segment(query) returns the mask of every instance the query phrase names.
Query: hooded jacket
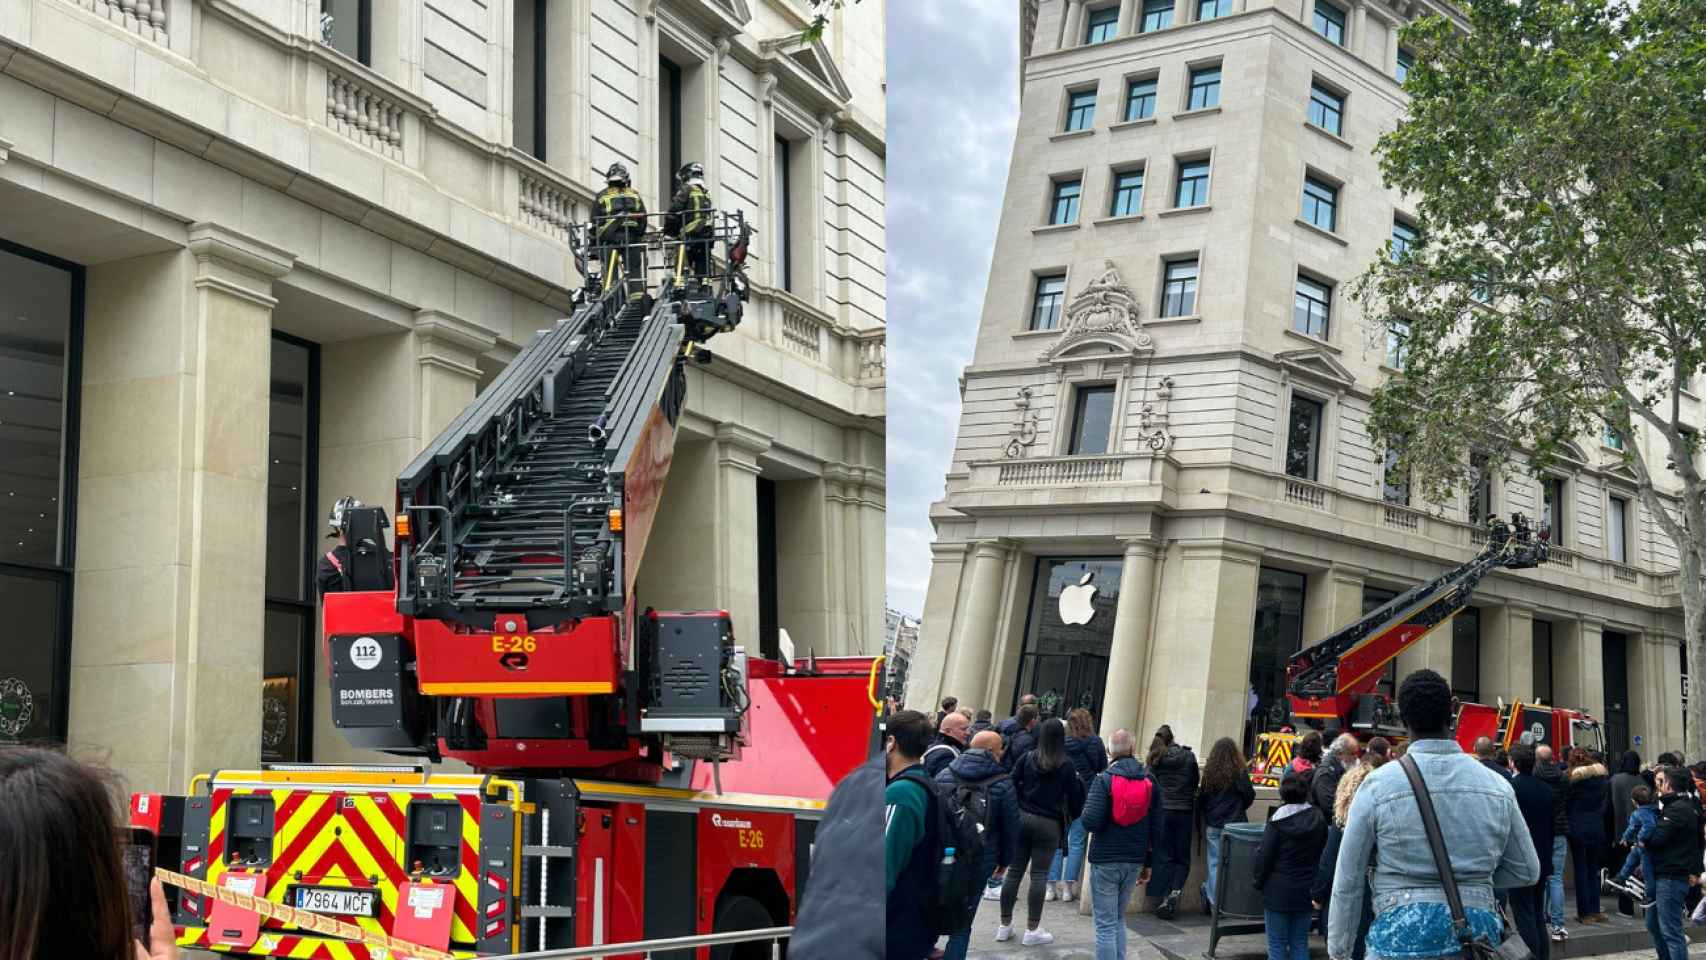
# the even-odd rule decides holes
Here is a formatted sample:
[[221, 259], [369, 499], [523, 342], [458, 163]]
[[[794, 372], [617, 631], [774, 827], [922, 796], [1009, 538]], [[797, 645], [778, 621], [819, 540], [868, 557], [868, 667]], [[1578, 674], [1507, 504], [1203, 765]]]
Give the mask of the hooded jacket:
[[965, 744], [943, 733], [938, 732], [935, 740], [922, 756], [921, 761], [927, 772], [932, 778], [938, 778], [940, 774], [965, 749]]
[[1596, 763], [1569, 770], [1569, 783], [1566, 798], [1568, 836], [1572, 841], [1587, 844], [1604, 844], [1607, 840], [1605, 819], [1610, 806], [1610, 793], [1606, 767]]
[[1618, 772], [1612, 775], [1609, 782], [1610, 800], [1613, 814], [1612, 837], [1621, 836], [1624, 832], [1631, 812], [1635, 805], [1631, 795], [1634, 787], [1646, 784], [1646, 780], [1641, 776], [1639, 756], [1633, 751], [1625, 751], [1619, 759]]
[[1149, 864], [1153, 846], [1153, 834], [1150, 828], [1156, 795], [1152, 793], [1151, 812], [1131, 825], [1120, 825], [1112, 816], [1112, 778], [1154, 780], [1142, 762], [1133, 757], [1121, 757], [1091, 781], [1082, 816], [1083, 827], [1093, 835], [1094, 842], [1090, 844], [1088, 858], [1091, 863], [1122, 863]]
[[1553, 794], [1554, 828], [1553, 833], [1554, 837], [1564, 837], [1567, 832], [1567, 785], [1562, 766], [1556, 763], [1541, 763], [1537, 762], [1534, 775], [1551, 789]]
[[964, 751], [934, 778], [940, 783], [950, 785], [990, 780], [988, 787], [989, 811], [985, 826], [983, 856], [986, 876], [998, 868], [1008, 866], [1017, 859], [1021, 825], [1015, 787], [997, 759], [988, 750], [977, 748]]
[[1701, 822], [1701, 810], [1694, 797], [1686, 794], [1672, 794], [1660, 797], [1660, 817], [1647, 841], [1646, 848], [1651, 857], [1654, 876], [1665, 878], [1683, 878], [1701, 871], [1702, 857]]
[[1082, 783], [1088, 785], [1096, 775], [1108, 767], [1109, 761], [1104, 745], [1098, 736], [1091, 735], [1083, 738], [1067, 737], [1065, 744], [1065, 750]]
[[1257, 853], [1254, 879], [1255, 885], [1261, 890], [1264, 910], [1280, 912], [1311, 911], [1310, 889], [1327, 839], [1326, 821], [1320, 810], [1308, 803], [1295, 803], [1276, 808], [1267, 824]]
[[1169, 746], [1163, 755], [1152, 765], [1152, 774], [1161, 793], [1161, 808], [1170, 812], [1192, 812], [1195, 806], [1195, 796], [1200, 774], [1196, 757], [1189, 747], [1175, 743]]

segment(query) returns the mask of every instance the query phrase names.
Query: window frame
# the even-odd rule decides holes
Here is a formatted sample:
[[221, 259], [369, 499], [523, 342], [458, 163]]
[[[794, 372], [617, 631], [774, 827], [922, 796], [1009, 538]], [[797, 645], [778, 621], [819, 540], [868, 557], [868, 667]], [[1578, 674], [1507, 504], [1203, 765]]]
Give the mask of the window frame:
[[[1332, 332], [1333, 304], [1337, 284], [1319, 275], [1299, 268], [1294, 279], [1294, 298], [1290, 330], [1300, 335], [1327, 342]], [[1306, 311], [1305, 328], [1298, 329], [1297, 300], [1301, 296], [1312, 304]], [[1300, 288], [1306, 284], [1319, 288], [1325, 295], [1320, 298], [1306, 295]], [[1313, 333], [1316, 317], [1314, 305], [1320, 305], [1321, 333]]]
[[[1189, 209], [1210, 205], [1213, 167], [1212, 156], [1208, 155], [1189, 156], [1175, 157], [1175, 172], [1173, 198], [1173, 209]], [[1190, 178], [1193, 182], [1201, 181], [1200, 200], [1187, 205], [1179, 203], [1186, 178], [1186, 171], [1199, 165], [1204, 168], [1203, 176]], [[1199, 195], [1193, 187], [1193, 199]]]
[[[1498, 515], [1496, 500], [1498, 491], [1495, 485], [1497, 471], [1493, 469], [1489, 457], [1484, 454], [1471, 452], [1469, 460], [1470, 464], [1471, 484], [1465, 491], [1465, 521], [1474, 526], [1483, 525], [1490, 519]], [[1477, 485], [1485, 491], [1482, 516], [1476, 517]]]
[[[1566, 509], [1570, 492], [1569, 478], [1560, 475], [1548, 473], [1537, 478], [1539, 489], [1536, 502], [1546, 523], [1544, 529], [1549, 532], [1549, 544], [1563, 548], [1568, 546], [1563, 535], [1571, 515]], [[1547, 496], [1548, 488], [1555, 483], [1556, 491], [1549, 510]]]
[[[1348, 48], [1348, 12], [1329, 0], [1315, 0], [1311, 13], [1310, 29], [1330, 42], [1342, 48]], [[1319, 25], [1316, 21], [1323, 21], [1330, 27], [1336, 28], [1338, 32], [1337, 40]], [[1337, 15], [1336, 19], [1323, 13], [1323, 7]]]
[[[1127, 76], [1121, 114], [1123, 123], [1133, 123], [1154, 119], [1159, 90], [1159, 72], [1150, 73]], [[1147, 107], [1147, 112], [1136, 118], [1131, 115], [1133, 103], [1138, 99], [1134, 94], [1135, 87], [1146, 84], [1151, 88], [1142, 98]]]
[[[1146, 174], [1145, 164], [1140, 163], [1122, 168], [1114, 168], [1110, 172], [1108, 217], [1113, 218], [1141, 216]], [[1134, 189], [1122, 183], [1124, 179], [1135, 175], [1137, 182], [1135, 188], [1136, 198], [1130, 209], [1123, 212], [1119, 209], [1121, 198]]]
[[[1108, 456], [1117, 453], [1115, 438], [1120, 421], [1119, 412], [1120, 389], [1118, 383], [1110, 381], [1086, 381], [1072, 383], [1070, 402], [1071, 418], [1065, 440], [1064, 456]], [[1107, 433], [1103, 440], [1103, 450], [1085, 453], [1080, 447], [1083, 418], [1087, 399], [1091, 396], [1105, 395], [1109, 398], [1109, 420]]]
[[[1390, 236], [1389, 259], [1393, 262], [1398, 262], [1418, 245], [1420, 238], [1419, 228], [1408, 218], [1401, 214], [1395, 212]], [[1401, 229], [1409, 234], [1400, 245], [1399, 234]]]
[[305, 680], [296, 689], [296, 762], [312, 762], [314, 741], [315, 663], [318, 649], [319, 607], [322, 599], [318, 594], [316, 575], [321, 532], [320, 519], [317, 514], [320, 434], [321, 345], [274, 329], [271, 333], [271, 340], [304, 349], [307, 354], [307, 374], [305, 383], [303, 457], [304, 548], [301, 595], [296, 599], [264, 592], [264, 609], [298, 615], [303, 626], [296, 674]]
[[[1172, 27], [1175, 10], [1174, 0], [1142, 0], [1138, 13], [1139, 19], [1137, 33], [1141, 34], [1161, 31]], [[1156, 18], [1156, 26], [1149, 26], [1152, 17]]]
[[1393, 76], [1401, 87], [1405, 84], [1410, 73], [1414, 68], [1414, 53], [1401, 45], [1397, 49], [1395, 57], [1394, 72]]
[[[1067, 271], [1063, 270], [1057, 273], [1033, 273], [1032, 277], [1030, 306], [1026, 316], [1026, 331], [1049, 332], [1058, 331], [1064, 314], [1065, 296], [1067, 285]], [[1053, 304], [1052, 324], [1048, 326], [1037, 326], [1038, 308], [1044, 295], [1043, 286], [1045, 282], [1059, 280], [1060, 290], [1046, 295], [1059, 298]]]
[[1380, 497], [1385, 504], [1410, 508], [1412, 498], [1412, 486], [1409, 472], [1405, 470], [1401, 483], [1394, 483], [1391, 477], [1392, 473], [1399, 468], [1399, 453], [1395, 448], [1388, 446], [1383, 456], [1379, 481]]
[[1626, 452], [1626, 443], [1622, 436], [1608, 420], [1602, 423], [1603, 429], [1601, 439], [1602, 447], [1622, 453]]
[[[1312, 77], [1309, 96], [1307, 102], [1306, 121], [1311, 125], [1343, 140], [1344, 115], [1349, 95], [1342, 90], [1324, 81], [1318, 75]], [[1333, 122], [1331, 126], [1315, 119], [1318, 106], [1324, 120], [1330, 118]], [[1318, 95], [1323, 95], [1333, 101], [1330, 105], [1318, 99]]]
[[[1281, 473], [1287, 477], [1312, 483], [1322, 483], [1321, 478], [1327, 466], [1324, 454], [1327, 447], [1325, 436], [1330, 399], [1293, 387], [1288, 398], [1284, 424], [1284, 442], [1276, 445], [1279, 449]], [[1309, 442], [1309, 460], [1307, 476], [1291, 473], [1293, 429], [1300, 400], [1313, 406], [1315, 415]]]
[[[1081, 172], [1050, 177], [1050, 187], [1045, 214], [1045, 226], [1066, 226], [1078, 224], [1081, 212], [1084, 190], [1083, 176]], [[1063, 201], [1068, 202], [1071, 215], [1068, 219], [1055, 219]], [[1071, 197], [1064, 197], [1061, 192], [1069, 186], [1073, 187], [1076, 191]]]
[[[1609, 562], [1625, 566], [1632, 566], [1631, 557], [1633, 544], [1630, 538], [1632, 498], [1620, 490], [1606, 492], [1606, 521], [1604, 534], [1605, 546], [1605, 556]], [[1618, 519], [1619, 537], [1613, 541], [1611, 518], [1614, 514]], [[1620, 551], [1613, 550], [1614, 543]], [[1616, 556], [1619, 551], [1623, 556]]]
[[[1098, 98], [1098, 84], [1092, 83], [1066, 88], [1063, 118], [1060, 133], [1072, 133], [1093, 130]], [[1086, 111], [1081, 126], [1073, 126], [1074, 118], [1081, 110]], [[1088, 95], [1088, 105], [1081, 107], [1077, 102], [1079, 98]]]
[[[1217, 60], [1187, 66], [1187, 78], [1184, 112], [1213, 109], [1220, 106], [1220, 93], [1222, 73], [1222, 61]], [[1213, 75], [1212, 82], [1199, 82], [1199, 77], [1204, 77], [1210, 73]], [[1204, 92], [1204, 102], [1199, 104], [1197, 100], [1199, 90]]]
[[[1408, 342], [1413, 332], [1410, 321], [1401, 317], [1389, 317], [1386, 326], [1386, 353], [1384, 359], [1384, 365], [1393, 370], [1403, 371], [1408, 349]], [[1397, 330], [1396, 327], [1402, 327], [1402, 331]]]
[[[1200, 304], [1202, 273], [1202, 259], [1200, 251], [1162, 257], [1159, 292], [1156, 301], [1158, 319], [1173, 319], [1200, 316]], [[1180, 277], [1175, 281], [1172, 272], [1175, 267], [1182, 267], [1188, 263], [1194, 270], [1190, 277]], [[1184, 297], [1189, 297], [1189, 309], [1181, 312], [1170, 312], [1168, 304], [1172, 301], [1184, 306]], [[1169, 291], [1175, 282], [1181, 286], [1175, 302], [1170, 299], [1175, 296]], [[1188, 283], [1189, 291], [1184, 289]]]
[[[1312, 226], [1333, 234], [1337, 234], [1338, 219], [1337, 215], [1343, 186], [1324, 177], [1312, 169], [1306, 169], [1299, 209], [1299, 219]], [[1329, 215], [1329, 223], [1324, 226], [1311, 216], [1311, 200], [1316, 214], [1325, 206]], [[1324, 199], [1312, 191], [1312, 186], [1316, 190], [1325, 190], [1331, 193]]]
[[[353, 58], [363, 66], [373, 69], [372, 43], [373, 39], [373, 0], [355, 0], [357, 7], [357, 36], [356, 40], [357, 52]], [[344, 56], [350, 56], [329, 42], [321, 41], [321, 45]], [[321, 0], [320, 11], [322, 15], [329, 12], [327, 5], [332, 0]], [[539, 6], [544, 7], [544, 1]]]
[[[1081, 45], [1088, 46], [1113, 41], [1118, 35], [1119, 4], [1114, 4], [1085, 10], [1085, 26]], [[1094, 39], [1099, 28], [1106, 28], [1105, 35], [1098, 39]], [[1098, 16], [1113, 14], [1104, 22], [1098, 22]]]
[[[1195, 0], [1193, 7], [1193, 22], [1203, 22], [1220, 18], [1230, 15], [1233, 11], [1230, 0]], [[1203, 17], [1202, 10], [1210, 3], [1214, 4], [1216, 13], [1210, 17]], [[1224, 5], [1225, 10], [1221, 11]]]

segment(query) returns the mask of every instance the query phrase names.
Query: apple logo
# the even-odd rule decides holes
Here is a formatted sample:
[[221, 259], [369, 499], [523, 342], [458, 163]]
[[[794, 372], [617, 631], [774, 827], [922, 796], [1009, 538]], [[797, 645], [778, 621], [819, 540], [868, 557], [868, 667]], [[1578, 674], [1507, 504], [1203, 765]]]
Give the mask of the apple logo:
[[1077, 584], [1062, 588], [1059, 601], [1059, 614], [1063, 623], [1070, 625], [1086, 625], [1093, 619], [1095, 612], [1092, 602], [1098, 588], [1090, 582], [1094, 575], [1094, 571], [1085, 573]]

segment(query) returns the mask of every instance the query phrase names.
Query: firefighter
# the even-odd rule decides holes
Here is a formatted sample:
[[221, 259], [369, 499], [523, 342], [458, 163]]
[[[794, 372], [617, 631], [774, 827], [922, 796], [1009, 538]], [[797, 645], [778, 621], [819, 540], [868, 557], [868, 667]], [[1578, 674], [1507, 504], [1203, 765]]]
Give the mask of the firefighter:
[[[317, 564], [316, 579], [321, 594], [350, 591], [358, 588], [352, 578], [356, 576], [354, 560], [349, 544], [351, 513], [363, 507], [362, 502], [351, 496], [344, 496], [336, 501], [328, 518], [329, 531], [327, 539], [336, 539], [340, 543], [320, 558]], [[394, 585], [390, 560], [383, 543], [363, 545], [379, 550], [382, 555], [376, 567], [382, 571], [383, 589], [392, 589]]]
[[664, 228], [666, 235], [684, 242], [688, 275], [702, 279], [708, 276], [714, 225], [712, 216], [713, 204], [704, 183], [704, 171], [700, 162], [690, 162], [683, 165], [677, 173], [677, 189], [671, 201]]
[[[606, 174], [607, 188], [597, 196], [594, 232], [595, 244], [604, 269], [610, 270], [613, 251], [619, 250], [629, 285], [629, 300], [643, 298], [645, 285], [645, 250], [642, 244], [646, 223], [646, 211], [640, 195], [632, 189], [629, 171], [621, 162], [611, 163]], [[612, 279], [613, 273], [607, 275], [606, 284]]]

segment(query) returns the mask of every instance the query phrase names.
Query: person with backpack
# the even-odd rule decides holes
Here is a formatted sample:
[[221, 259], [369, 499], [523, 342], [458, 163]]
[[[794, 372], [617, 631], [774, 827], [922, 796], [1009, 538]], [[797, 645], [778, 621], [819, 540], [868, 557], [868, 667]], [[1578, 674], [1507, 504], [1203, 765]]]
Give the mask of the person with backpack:
[[1089, 849], [1092, 896], [1092, 911], [1096, 943], [1096, 960], [1123, 960], [1126, 954], [1126, 929], [1123, 912], [1137, 884], [1148, 880], [1153, 846], [1149, 813], [1156, 789], [1155, 782], [1135, 754], [1135, 741], [1131, 733], [1123, 728], [1113, 731], [1108, 742], [1112, 763], [1090, 782], [1081, 821], [1094, 840]]
[[936, 779], [965, 748], [969, 723], [965, 716], [957, 712], [947, 712], [940, 721], [935, 742], [927, 748], [921, 760], [923, 766], [932, 779]]
[[1029, 946], [1051, 943], [1054, 936], [1040, 926], [1048, 866], [1055, 851], [1062, 845], [1066, 824], [1079, 817], [1084, 800], [1084, 788], [1065, 752], [1065, 726], [1058, 718], [1052, 718], [1040, 724], [1036, 747], [1025, 754], [1013, 768], [1012, 777], [1021, 813], [1021, 838], [1019, 854], [1005, 875], [1001, 897], [1001, 917], [995, 940], [1002, 943], [1013, 938], [1012, 917], [1020, 885], [1029, 869], [1031, 882], [1027, 896], [1027, 922], [1022, 944]]
[[937, 936], [933, 905], [941, 843], [935, 789], [919, 761], [931, 738], [930, 717], [916, 710], [901, 710], [887, 720], [885, 735], [887, 783], [885, 787], [886, 957], [892, 960], [922, 960], [932, 952]]
[[937, 783], [952, 790], [959, 804], [981, 828], [983, 847], [980, 867], [977, 873], [978, 886], [969, 893], [969, 913], [961, 929], [949, 935], [942, 960], [965, 960], [969, 947], [969, 939], [983, 884], [990, 879], [998, 879], [1019, 854], [1021, 817], [1013, 782], [1000, 765], [1001, 737], [991, 729], [973, 735], [968, 748], [936, 776]]
[[[1081, 782], [1087, 788], [1094, 777], [1108, 766], [1108, 756], [1102, 741], [1094, 732], [1094, 718], [1087, 709], [1080, 707], [1070, 711], [1066, 717], [1067, 728], [1066, 753]], [[1045, 893], [1045, 900], [1071, 901], [1078, 892], [1078, 882], [1084, 859], [1086, 833], [1080, 818], [1069, 823], [1065, 851], [1055, 853], [1048, 876], [1049, 886]]]
[[1161, 792], [1158, 818], [1154, 826], [1156, 853], [1154, 868], [1147, 886], [1147, 894], [1158, 902], [1153, 912], [1158, 919], [1169, 920], [1175, 916], [1184, 883], [1191, 869], [1196, 797], [1200, 774], [1197, 758], [1190, 747], [1176, 743], [1169, 725], [1163, 724], [1157, 730], [1148, 751], [1147, 764]]

